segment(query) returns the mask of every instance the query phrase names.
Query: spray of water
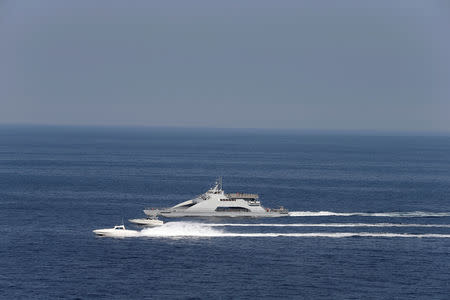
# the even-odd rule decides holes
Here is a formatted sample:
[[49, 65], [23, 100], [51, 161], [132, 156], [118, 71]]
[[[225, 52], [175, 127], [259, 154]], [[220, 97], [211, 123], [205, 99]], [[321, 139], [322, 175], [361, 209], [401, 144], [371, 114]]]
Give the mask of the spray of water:
[[224, 231], [213, 228], [207, 224], [202, 223], [186, 222], [168, 222], [161, 226], [157, 227], [143, 229], [140, 233], [140, 237], [214, 237], [221, 236]]

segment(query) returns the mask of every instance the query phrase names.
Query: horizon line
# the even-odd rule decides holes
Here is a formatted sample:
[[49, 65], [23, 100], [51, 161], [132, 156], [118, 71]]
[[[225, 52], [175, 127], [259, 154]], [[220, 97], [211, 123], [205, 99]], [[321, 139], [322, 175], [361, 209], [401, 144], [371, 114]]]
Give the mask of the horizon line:
[[39, 127], [66, 128], [101, 128], [105, 129], [109, 128], [138, 129], [174, 129], [197, 130], [209, 130], [252, 131], [264, 131], [281, 132], [285, 131], [289, 132], [327, 134], [325, 133], [346, 134], [352, 134], [385, 135], [431, 135], [435, 136], [438, 135], [445, 136], [450, 135], [450, 131], [440, 130], [412, 130], [390, 129], [333, 129], [301, 128], [293, 128], [287, 127], [283, 128], [279, 127], [272, 128], [268, 127], [232, 127], [210, 126], [177, 125], [154, 125], [132, 124], [69, 124], [47, 123], [0, 123], [0, 127], [30, 127], [34, 126]]

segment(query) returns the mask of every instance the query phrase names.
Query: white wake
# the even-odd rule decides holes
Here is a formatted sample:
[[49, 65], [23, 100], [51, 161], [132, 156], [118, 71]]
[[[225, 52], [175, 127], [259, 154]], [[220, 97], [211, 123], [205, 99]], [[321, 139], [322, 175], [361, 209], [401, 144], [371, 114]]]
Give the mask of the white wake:
[[335, 238], [358, 237], [372, 237], [409, 238], [450, 238], [450, 234], [419, 234], [397, 233], [380, 233], [360, 232], [356, 233], [348, 232], [342, 232], [324, 233], [320, 232], [316, 233], [312, 232], [310, 233], [225, 233], [219, 236], [228, 237], [322, 237]]
[[426, 212], [422, 211], [404, 212], [381, 212], [377, 213], [355, 212], [342, 212], [320, 211], [294, 211], [289, 213], [290, 216], [295, 217], [323, 216], [359, 216], [382, 217], [450, 217], [450, 212]]
[[316, 224], [308, 223], [286, 224], [278, 224], [260, 223], [256, 224], [240, 223], [219, 223], [215, 224], [208, 224], [208, 226], [215, 227], [235, 226], [236, 227], [427, 227], [446, 228], [450, 228], [450, 224], [422, 224], [384, 223], [314, 223]]
[[147, 228], [140, 231], [140, 236], [145, 237], [215, 237], [220, 236], [224, 233], [220, 230], [213, 228], [207, 224], [202, 223], [186, 222], [168, 222], [159, 227]]
[[[297, 233], [278, 233], [274, 232], [264, 233], [240, 233], [228, 232], [214, 227], [221, 226], [228, 226], [228, 224], [214, 224], [187, 222], [169, 222], [161, 226], [152, 228], [147, 228], [137, 232], [137, 234], [129, 237], [171, 238], [214, 237], [320, 237], [335, 238], [358, 237], [375, 237], [398, 238], [450, 238], [450, 234], [420, 234], [398, 233], [390, 233], [386, 232], [382, 233], [360, 232], [319, 232]], [[268, 224], [271, 225], [300, 225], [298, 224]], [[254, 225], [252, 224], [240, 224], [243, 225]]]

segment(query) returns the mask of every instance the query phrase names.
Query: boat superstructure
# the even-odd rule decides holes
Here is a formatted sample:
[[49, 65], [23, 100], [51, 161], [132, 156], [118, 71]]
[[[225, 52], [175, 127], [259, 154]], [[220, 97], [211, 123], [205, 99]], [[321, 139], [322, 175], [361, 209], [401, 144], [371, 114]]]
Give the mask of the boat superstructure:
[[180, 217], [277, 217], [288, 216], [288, 211], [282, 207], [275, 209], [264, 208], [260, 203], [258, 194], [242, 193], [225, 193], [222, 187], [222, 180], [220, 177], [213, 187], [206, 192], [193, 199], [185, 201], [169, 208], [163, 209], [145, 209], [144, 212], [149, 216]]

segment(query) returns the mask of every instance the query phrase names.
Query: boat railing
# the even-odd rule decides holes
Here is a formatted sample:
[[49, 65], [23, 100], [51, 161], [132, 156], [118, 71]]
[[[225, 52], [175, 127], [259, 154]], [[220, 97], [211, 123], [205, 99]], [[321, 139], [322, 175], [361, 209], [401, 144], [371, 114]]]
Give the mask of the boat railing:
[[257, 199], [259, 198], [258, 194], [248, 193], [230, 193], [225, 195], [229, 198], [247, 199]]
[[151, 208], [148, 208], [144, 209], [144, 212], [147, 216], [156, 217], [160, 214], [160, 212], [164, 210], [165, 209]]

